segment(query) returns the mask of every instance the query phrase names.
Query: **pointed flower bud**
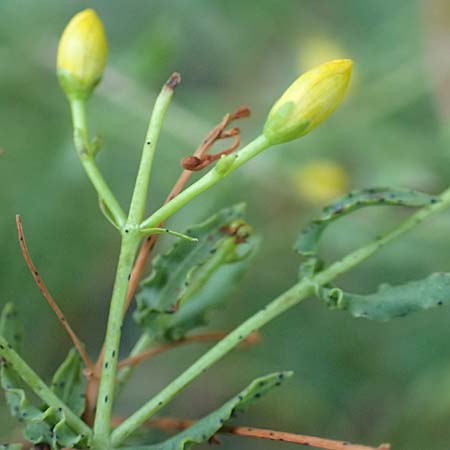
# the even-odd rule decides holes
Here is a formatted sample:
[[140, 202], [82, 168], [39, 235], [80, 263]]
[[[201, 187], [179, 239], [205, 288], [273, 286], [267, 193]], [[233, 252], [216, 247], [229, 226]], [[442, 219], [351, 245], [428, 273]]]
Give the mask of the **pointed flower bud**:
[[321, 65], [301, 75], [285, 92], [272, 108], [267, 119], [264, 129], [264, 136], [273, 144], [287, 142], [305, 135], [322, 122], [335, 110], [343, 98], [350, 80], [352, 68], [352, 61], [347, 59], [331, 61]]
[[107, 59], [107, 42], [103, 26], [101, 21], [93, 9], [86, 9], [75, 15], [70, 21], [63, 32], [59, 45], [57, 57], [57, 73], [60, 84], [68, 97], [72, 98], [85, 99], [89, 97], [92, 91], [101, 79]]

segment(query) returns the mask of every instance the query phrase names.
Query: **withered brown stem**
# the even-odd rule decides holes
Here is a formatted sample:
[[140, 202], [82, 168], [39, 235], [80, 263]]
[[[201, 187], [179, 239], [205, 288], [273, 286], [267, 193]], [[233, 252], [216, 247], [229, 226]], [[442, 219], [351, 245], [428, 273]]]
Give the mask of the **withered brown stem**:
[[[122, 360], [118, 363], [118, 367], [120, 368], [128, 366], [134, 366], [145, 360], [165, 351], [176, 348], [183, 345], [202, 342], [215, 342], [224, 338], [229, 333], [223, 332], [213, 332], [209, 333], [194, 335], [185, 337], [177, 341], [163, 344], [157, 347], [153, 347], [134, 356], [129, 357]], [[254, 332], [241, 342], [243, 346], [250, 345], [260, 342], [261, 338], [260, 333]]]
[[37, 285], [45, 298], [69, 336], [80, 355], [86, 368], [86, 375], [90, 377], [92, 376], [94, 369], [93, 364], [86, 352], [83, 345], [67, 321], [58, 305], [48, 290], [32, 260], [27, 247], [24, 235], [22, 222], [20, 215], [16, 215], [16, 223], [19, 241], [23, 256], [28, 267]]
[[[313, 447], [325, 450], [390, 450], [390, 444], [382, 444], [377, 447], [371, 447], [363, 445], [354, 444], [344, 441], [334, 440], [305, 435], [244, 426], [224, 426], [217, 432], [221, 434], [225, 434], [286, 442]], [[161, 417], [146, 422], [145, 426], [152, 428], [156, 428], [168, 431], [181, 431], [186, 429], [195, 423], [195, 420], [190, 420], [165, 417]], [[112, 420], [114, 426], [119, 425], [122, 421], [119, 417]], [[211, 442], [217, 442], [214, 436]]]

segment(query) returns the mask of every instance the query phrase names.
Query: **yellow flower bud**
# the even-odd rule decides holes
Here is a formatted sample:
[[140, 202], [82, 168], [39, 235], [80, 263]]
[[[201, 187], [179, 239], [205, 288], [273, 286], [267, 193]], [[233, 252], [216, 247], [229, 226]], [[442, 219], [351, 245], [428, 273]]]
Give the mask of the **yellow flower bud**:
[[103, 26], [101, 21], [93, 9], [86, 9], [75, 15], [70, 21], [63, 32], [59, 45], [57, 57], [57, 70], [58, 78], [63, 89], [69, 98], [88, 98], [92, 91], [101, 79], [107, 59], [107, 42]]
[[264, 128], [264, 135], [272, 144], [276, 144], [289, 141], [300, 137], [308, 133], [327, 118], [337, 107], [343, 98], [350, 80], [352, 68], [352, 61], [347, 59], [331, 61], [321, 65], [303, 74], [291, 85], [274, 105], [270, 112]]

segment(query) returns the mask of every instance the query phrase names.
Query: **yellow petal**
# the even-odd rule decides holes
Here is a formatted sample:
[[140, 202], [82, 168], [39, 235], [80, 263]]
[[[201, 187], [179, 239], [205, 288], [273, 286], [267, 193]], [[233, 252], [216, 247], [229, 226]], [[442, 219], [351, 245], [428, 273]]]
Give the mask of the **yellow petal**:
[[87, 9], [80, 12], [73, 17], [68, 24], [65, 29], [60, 40], [57, 58], [57, 70], [59, 79], [64, 90], [69, 97], [74, 96], [88, 97], [101, 78], [106, 64], [107, 54], [107, 42], [102, 22], [93, 9]]

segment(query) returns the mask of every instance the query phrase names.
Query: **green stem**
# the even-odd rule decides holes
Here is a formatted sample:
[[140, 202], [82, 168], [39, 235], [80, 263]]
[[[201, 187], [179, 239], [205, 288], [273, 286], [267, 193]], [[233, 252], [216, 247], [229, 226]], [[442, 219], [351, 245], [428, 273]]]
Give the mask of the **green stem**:
[[151, 216], [142, 223], [141, 228], [147, 228], [154, 227], [161, 222], [165, 221], [169, 217], [200, 194], [215, 184], [223, 178], [241, 166], [250, 159], [254, 157], [271, 145], [263, 135], [255, 139], [234, 155], [233, 154], [226, 157], [232, 160], [231, 165], [224, 172], [217, 168], [220, 167], [221, 161], [219, 161], [215, 167], [194, 183], [158, 210]]
[[97, 407], [94, 425], [94, 447], [98, 449], [109, 449], [110, 427], [116, 374], [123, 316], [124, 306], [127, 294], [129, 276], [132, 269], [136, 253], [140, 243], [140, 234], [133, 230], [123, 236], [111, 302], [104, 346], [104, 359], [97, 400]]
[[63, 402], [59, 398], [41, 379], [13, 349], [7, 341], [0, 335], [0, 355], [15, 371], [20, 377], [35, 393], [45, 404], [57, 410], [61, 409], [65, 416], [67, 423], [75, 432], [86, 435], [90, 440], [93, 431]]
[[115, 429], [112, 435], [112, 442], [114, 446], [120, 445], [147, 420], [158, 411], [191, 382], [209, 367], [235, 347], [250, 334], [313, 293], [316, 287], [327, 283], [360, 263], [393, 240], [411, 229], [432, 215], [450, 206], [450, 188], [441, 194], [439, 201], [419, 210], [398, 226], [386, 233], [380, 238], [353, 252], [310, 279], [304, 279], [274, 300], [265, 308], [259, 311], [239, 326], [226, 337], [201, 357], [190, 367], [152, 399], [145, 404]]
[[151, 169], [157, 142], [166, 112], [174, 92], [172, 80], [178, 77], [178, 74], [174, 74], [163, 87], [155, 103], [150, 120], [143, 147], [142, 156], [132, 198], [128, 219], [128, 223], [139, 225], [144, 218], [147, 194], [149, 183]]
[[74, 133], [74, 140], [78, 155], [85, 171], [87, 175], [94, 187], [100, 199], [111, 213], [117, 225], [121, 228], [125, 225], [126, 217], [123, 210], [97, 167], [94, 157], [90, 149], [89, 137], [86, 119], [85, 104], [84, 100], [70, 100]]
[[117, 371], [118, 356], [125, 305], [127, 295], [129, 279], [138, 247], [142, 238], [139, 226], [144, 214], [151, 167], [156, 144], [162, 124], [164, 116], [173, 93], [174, 77], [178, 80], [178, 75], [174, 75], [166, 83], [156, 101], [148, 129], [130, 207], [128, 218], [122, 232], [122, 242], [111, 303], [104, 345], [104, 359], [97, 400], [97, 407], [94, 424], [94, 447], [102, 450], [110, 448], [110, 427]]

